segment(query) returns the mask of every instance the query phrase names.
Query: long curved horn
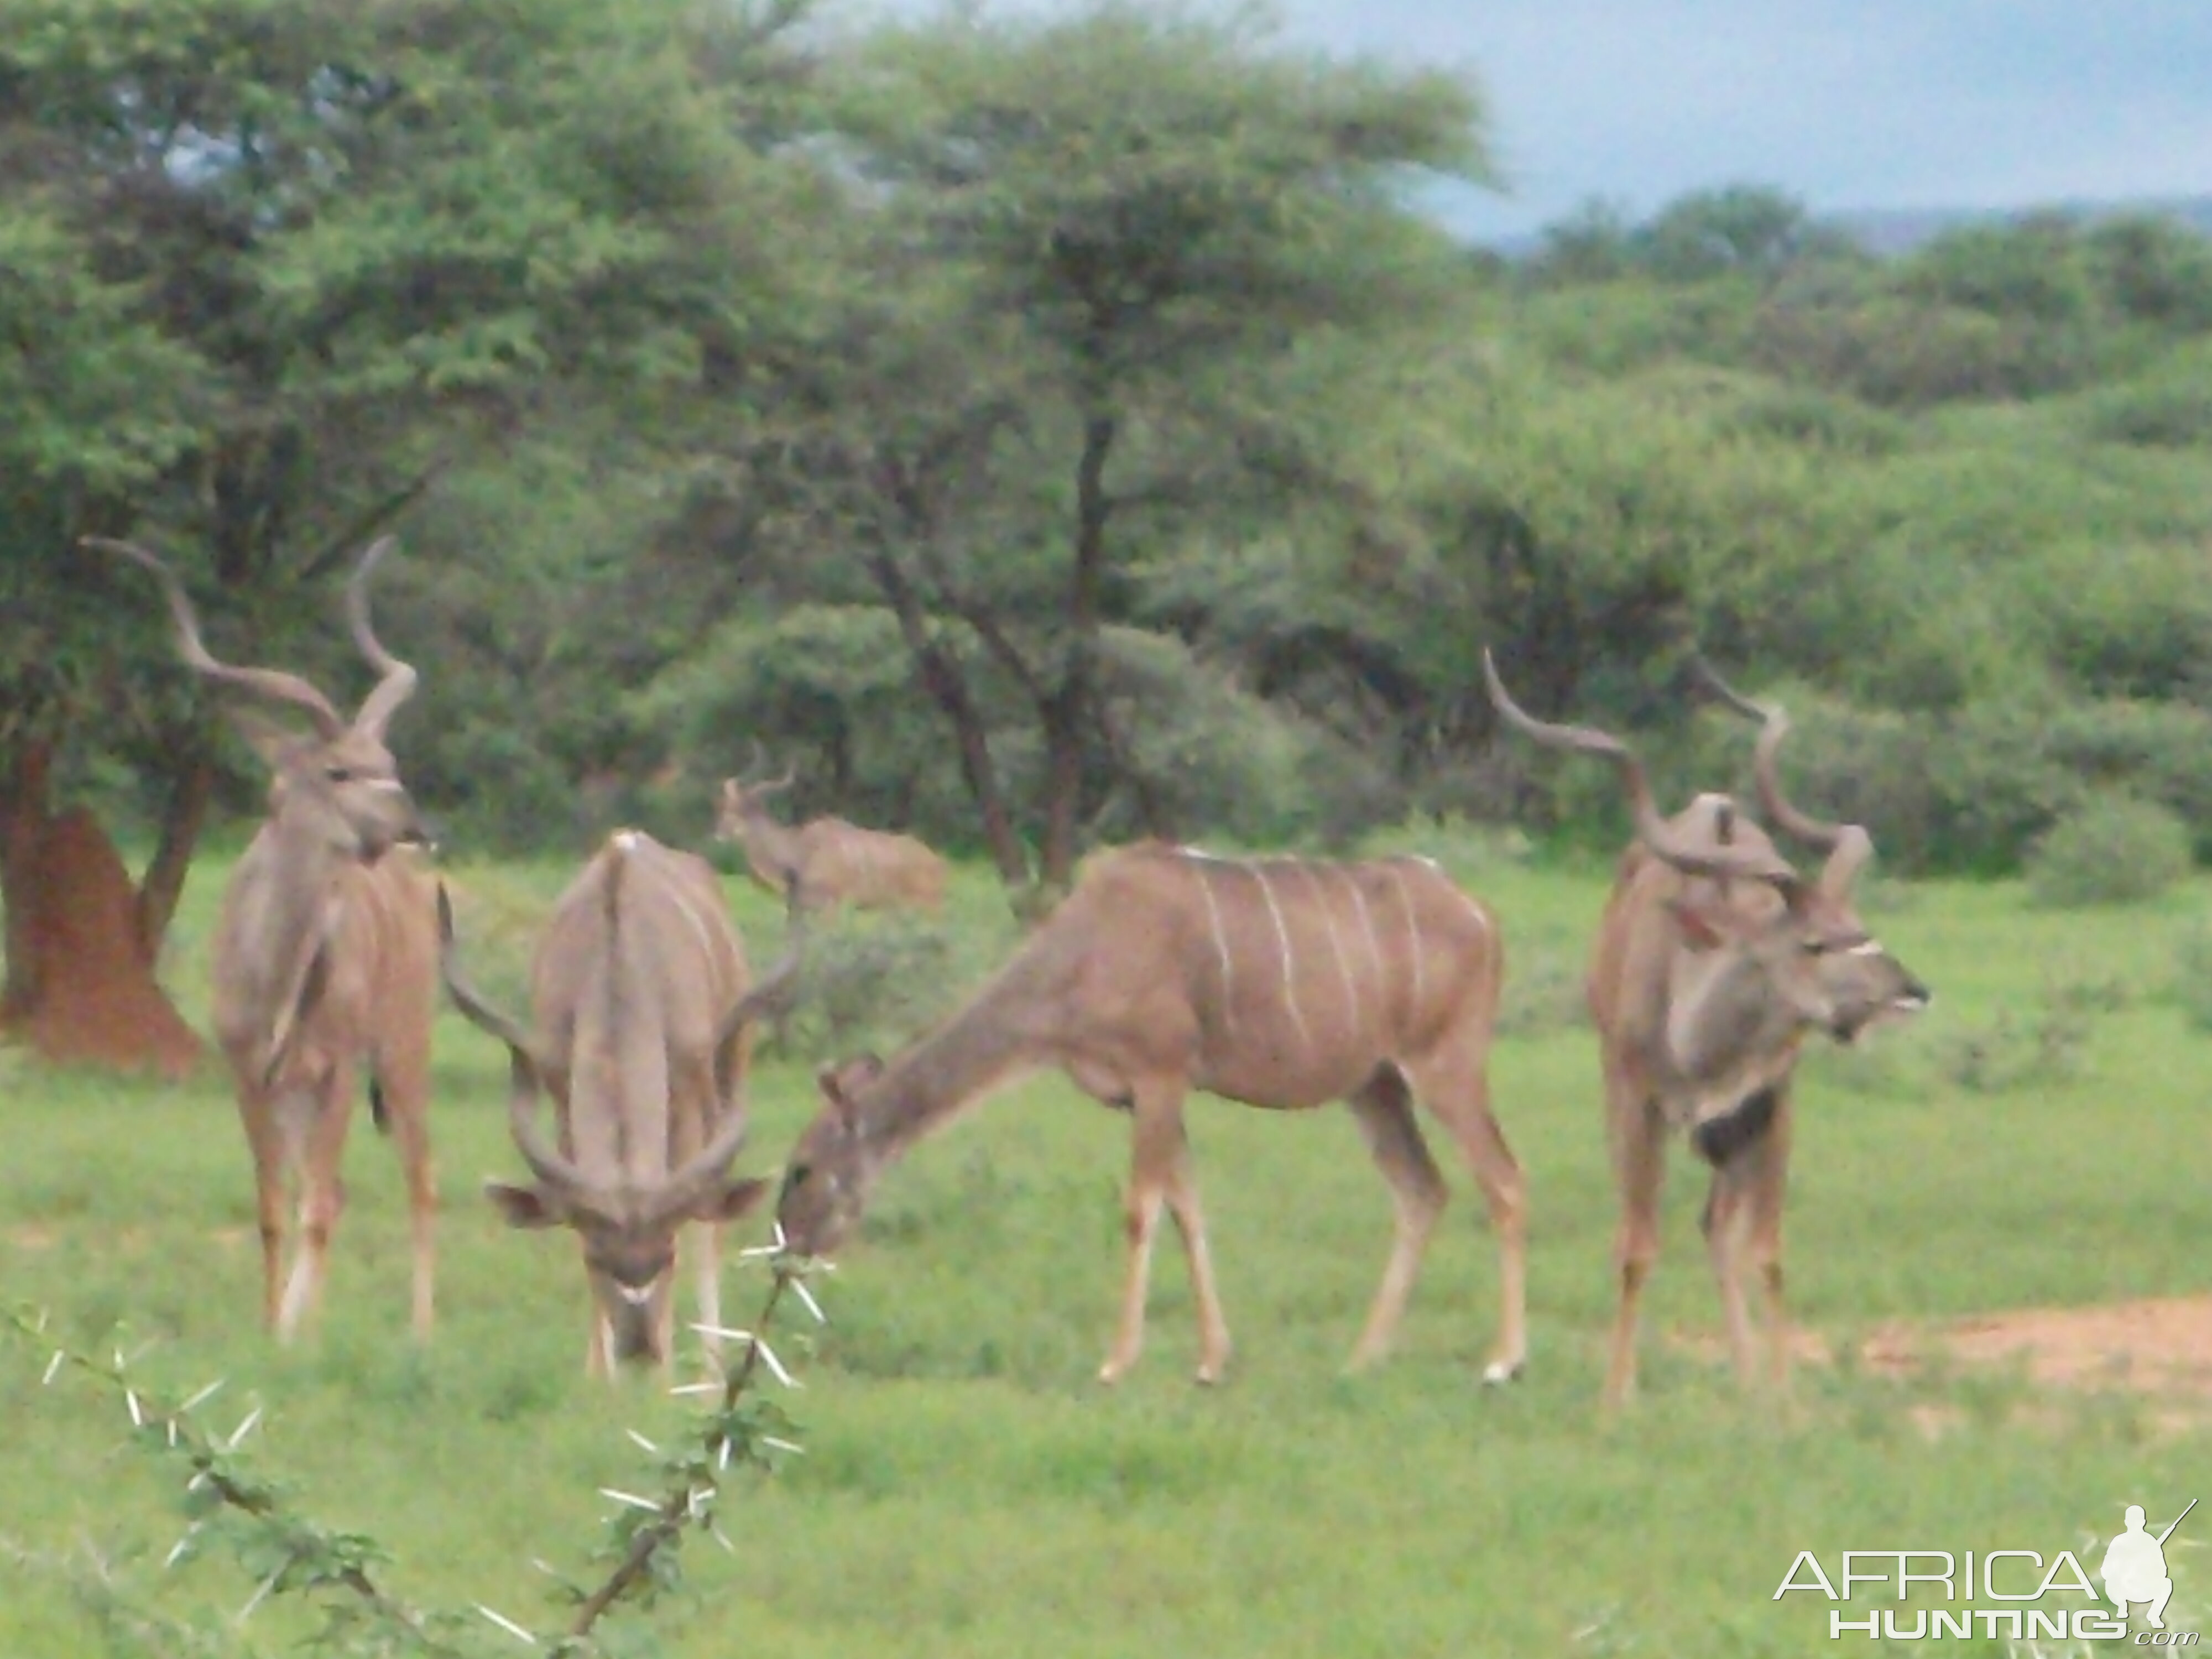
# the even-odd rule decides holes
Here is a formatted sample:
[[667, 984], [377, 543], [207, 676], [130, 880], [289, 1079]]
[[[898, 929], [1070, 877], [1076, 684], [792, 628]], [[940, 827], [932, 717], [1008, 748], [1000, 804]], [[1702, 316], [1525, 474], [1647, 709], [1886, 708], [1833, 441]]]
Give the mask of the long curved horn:
[[211, 681], [247, 690], [306, 711], [323, 739], [333, 741], [346, 732], [346, 723], [323, 692], [301, 677], [280, 670], [240, 666], [221, 662], [208, 651], [201, 636], [194, 609], [174, 574], [157, 556], [133, 544], [102, 537], [86, 537], [81, 544], [121, 555], [149, 570], [161, 582], [178, 633], [179, 653], [187, 665]]
[[395, 537], [385, 536], [368, 547], [347, 584], [346, 602], [349, 623], [358, 650], [383, 678], [362, 704], [354, 723], [356, 732], [380, 742], [391, 717], [415, 690], [418, 678], [415, 668], [392, 655], [377, 638], [371, 622], [368, 586], [375, 569], [395, 543]]
[[1498, 675], [1490, 649], [1483, 652], [1484, 677], [1490, 698], [1501, 717], [1516, 729], [1542, 745], [1590, 755], [1610, 761], [1620, 773], [1639, 839], [1656, 856], [1685, 873], [1721, 879], [1737, 878], [1762, 880], [1785, 890], [1802, 886], [1802, 876], [1785, 860], [1771, 850], [1746, 848], [1703, 848], [1690, 847], [1675, 836], [1656, 807], [1644, 769], [1636, 755], [1617, 738], [1595, 728], [1539, 721], [1516, 705]]
[[570, 1196], [588, 1189], [589, 1183], [580, 1170], [547, 1145], [538, 1133], [536, 1121], [541, 1079], [546, 1068], [535, 1054], [528, 1036], [515, 1020], [487, 1003], [468, 981], [459, 968], [449, 895], [442, 881], [437, 886], [441, 973], [448, 994], [465, 1017], [504, 1042], [510, 1050], [509, 1124], [517, 1148], [540, 1182]]
[[1701, 653], [1692, 653], [1692, 669], [1705, 687], [1735, 712], [1762, 722], [1754, 752], [1754, 781], [1765, 815], [1779, 830], [1828, 855], [1820, 879], [1823, 889], [1838, 894], [1846, 890], [1874, 852], [1869, 835], [1861, 825], [1814, 819], [1787, 799], [1778, 780], [1776, 756], [1791, 728], [1785, 708], [1778, 703], [1760, 703], [1746, 697], [1729, 684]]
[[[747, 795], [757, 798], [787, 789], [795, 780], [796, 770], [794, 763], [787, 766], [783, 777], [759, 782], [745, 782], [742, 787]], [[769, 764], [768, 754], [757, 737], [750, 740], [750, 757], [746, 768], [746, 774], [765, 771]]]
[[750, 988], [719, 1021], [714, 1042], [716, 1092], [724, 1109], [722, 1125], [711, 1142], [672, 1175], [666, 1185], [651, 1201], [657, 1217], [672, 1217], [690, 1208], [742, 1148], [749, 1124], [744, 1101], [734, 1097], [732, 1075], [734, 1043], [747, 1024], [788, 1012], [800, 973], [807, 940], [806, 914], [793, 902], [788, 905], [788, 941], [785, 953], [767, 975]]

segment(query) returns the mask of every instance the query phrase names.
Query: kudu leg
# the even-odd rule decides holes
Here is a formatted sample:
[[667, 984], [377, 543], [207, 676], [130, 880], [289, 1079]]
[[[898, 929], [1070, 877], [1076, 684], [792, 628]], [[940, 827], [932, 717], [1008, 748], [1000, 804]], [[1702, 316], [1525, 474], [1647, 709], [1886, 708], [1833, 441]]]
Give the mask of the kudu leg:
[[334, 1067], [318, 1082], [301, 1137], [302, 1143], [299, 1243], [279, 1311], [277, 1332], [280, 1341], [289, 1340], [319, 1305], [326, 1277], [330, 1245], [344, 1206], [345, 1194], [341, 1173], [345, 1141], [351, 1116], [352, 1070], [342, 1064]]
[[1784, 1300], [1784, 1279], [1782, 1258], [1782, 1221], [1792, 1127], [1790, 1095], [1780, 1090], [1766, 1133], [1741, 1155], [1751, 1163], [1746, 1171], [1747, 1264], [1758, 1273], [1760, 1282], [1770, 1381], [1778, 1393], [1787, 1393], [1790, 1370], [1790, 1331]]
[[1722, 1304], [1729, 1352], [1741, 1384], [1747, 1389], [1757, 1387], [1759, 1369], [1742, 1276], [1749, 1209], [1745, 1161], [1752, 1155], [1748, 1149], [1713, 1172], [1703, 1221], [1710, 1261]]
[[1102, 1382], [1117, 1382], [1134, 1364], [1142, 1348], [1152, 1252], [1163, 1205], [1171, 1207], [1186, 1252], [1200, 1322], [1201, 1351], [1199, 1380], [1217, 1381], [1228, 1358], [1230, 1340], [1212, 1273], [1209, 1248], [1190, 1170], [1180, 1086], [1157, 1085], [1136, 1090], [1133, 1107], [1133, 1165], [1125, 1205], [1127, 1250], [1121, 1309], [1113, 1345], [1098, 1374]]
[[390, 1129], [408, 1189], [411, 1255], [411, 1331], [416, 1341], [426, 1344], [431, 1340], [434, 1321], [434, 1266], [438, 1198], [427, 1122], [428, 1088], [428, 1055], [412, 1056], [377, 1065], [385, 1097]]
[[1449, 1191], [1421, 1134], [1406, 1082], [1394, 1068], [1384, 1068], [1346, 1101], [1378, 1170], [1390, 1186], [1395, 1212], [1393, 1249], [1350, 1362], [1350, 1369], [1359, 1370], [1382, 1358], [1389, 1351], [1400, 1324], [1433, 1229], [1449, 1199]]
[[1485, 1197], [1499, 1255], [1500, 1301], [1498, 1334], [1483, 1374], [1486, 1383], [1504, 1383], [1520, 1375], [1526, 1364], [1526, 1201], [1523, 1174], [1492, 1111], [1485, 1058], [1488, 1036], [1470, 1033], [1449, 1048], [1407, 1066], [1409, 1083], [1422, 1104], [1450, 1130]]
[[285, 1148], [275, 1100], [266, 1092], [241, 1094], [240, 1113], [254, 1167], [258, 1231], [264, 1269], [263, 1328], [273, 1333], [278, 1329], [282, 1305], [287, 1203]]
[[1601, 1407], [1609, 1412], [1622, 1407], [1635, 1392], [1638, 1368], [1637, 1342], [1641, 1294], [1659, 1253], [1658, 1210], [1664, 1170], [1662, 1126], [1654, 1103], [1629, 1078], [1608, 1077], [1608, 1132], [1621, 1209], [1613, 1250], [1620, 1291], [1601, 1397]]

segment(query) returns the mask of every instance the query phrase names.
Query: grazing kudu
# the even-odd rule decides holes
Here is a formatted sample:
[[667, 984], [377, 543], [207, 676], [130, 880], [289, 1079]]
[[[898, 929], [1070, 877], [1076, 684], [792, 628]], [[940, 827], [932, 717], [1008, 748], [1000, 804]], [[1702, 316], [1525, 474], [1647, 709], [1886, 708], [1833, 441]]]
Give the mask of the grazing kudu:
[[[748, 1128], [743, 1091], [753, 1022], [795, 982], [804, 928], [794, 908], [792, 950], [777, 969], [749, 991], [749, 968], [710, 866], [632, 830], [614, 834], [558, 900], [532, 957], [534, 1036], [489, 1005], [467, 983], [457, 963], [450, 909], [441, 887], [438, 903], [444, 978], [457, 1006], [510, 1049], [510, 1125], [516, 1145], [536, 1179], [528, 1187], [489, 1182], [485, 1191], [514, 1227], [570, 1226], [580, 1235], [594, 1309], [586, 1365], [593, 1375], [609, 1374], [617, 1361], [665, 1366], [672, 1360], [676, 1236], [686, 1220], [703, 1224], [696, 1265], [701, 1324], [719, 1328], [719, 1225], [739, 1217], [761, 1197], [763, 1182], [728, 1177]], [[548, 1146], [535, 1123], [541, 1085], [556, 1100], [560, 1146]]]
[[1118, 1328], [1099, 1376], [1117, 1381], [1139, 1356], [1152, 1247], [1164, 1203], [1180, 1231], [1198, 1306], [1200, 1382], [1218, 1381], [1231, 1354], [1183, 1129], [1183, 1098], [1194, 1087], [1255, 1107], [1296, 1110], [1346, 1099], [1395, 1200], [1395, 1243], [1352, 1357], [1355, 1366], [1381, 1358], [1391, 1342], [1448, 1191], [1420, 1133], [1416, 1100], [1450, 1130], [1485, 1193], [1502, 1259], [1499, 1333], [1485, 1379], [1503, 1382], [1525, 1360], [1522, 1176], [1489, 1106], [1486, 1065], [1503, 969], [1500, 936], [1492, 918], [1427, 860], [1231, 860], [1151, 842], [1100, 854], [1019, 952], [962, 1009], [886, 1065], [867, 1055], [822, 1074], [825, 1106], [799, 1142], [785, 1175], [779, 1218], [793, 1249], [830, 1254], [857, 1222], [874, 1182], [887, 1165], [982, 1094], [1031, 1070], [1058, 1066], [1086, 1094], [1133, 1115], [1133, 1169], [1126, 1199], [1127, 1270]]
[[799, 906], [809, 909], [845, 903], [857, 908], [913, 908], [933, 911], [943, 906], [948, 873], [945, 860], [914, 836], [863, 829], [837, 816], [819, 817], [793, 827], [779, 823], [768, 810], [768, 798], [790, 786], [795, 775], [789, 770], [781, 778], [749, 785], [734, 777], [723, 781], [715, 838], [741, 843], [754, 880], [779, 895], [795, 890]]
[[[125, 542], [92, 541], [143, 565], [162, 582], [184, 661], [211, 684], [247, 691], [307, 715], [313, 735], [264, 726], [240, 713], [237, 722], [273, 771], [269, 816], [237, 864], [223, 898], [214, 950], [214, 1027], [230, 1067], [255, 1169], [264, 1271], [264, 1318], [281, 1340], [289, 1340], [320, 1300], [331, 1238], [345, 1200], [340, 1171], [357, 1067], [366, 1067], [374, 1121], [394, 1138], [409, 1188], [413, 1249], [412, 1331], [425, 1341], [432, 1333], [435, 1194], [427, 1127], [430, 1033], [435, 1009], [435, 939], [431, 890], [410, 854], [391, 849], [426, 839], [384, 738], [389, 720], [416, 687], [416, 671], [385, 651], [370, 626], [367, 584], [392, 542], [386, 537], [367, 550], [347, 586], [348, 620], [358, 649], [381, 677], [349, 724], [307, 679], [278, 670], [228, 665], [209, 654], [183, 586], [156, 556]], [[297, 1179], [300, 1248], [288, 1278], [283, 1268], [287, 1184]]]
[[1737, 1370], [1747, 1386], [1760, 1377], [1742, 1278], [1748, 1266], [1761, 1282], [1771, 1381], [1781, 1389], [1789, 1371], [1780, 1231], [1790, 1139], [1792, 1077], [1804, 1033], [1818, 1030], [1846, 1044], [1878, 1018], [1924, 1008], [1931, 994], [1871, 935], [1853, 908], [1851, 885], [1873, 848], [1863, 828], [1815, 823], [1786, 802], [1775, 774], [1775, 755], [1788, 728], [1784, 712], [1731, 700], [1764, 721], [1754, 766], [1759, 795], [1776, 826], [1826, 854], [1820, 875], [1803, 878], [1726, 795], [1701, 794], [1673, 819], [1661, 817], [1640, 762], [1626, 746], [1601, 731], [1536, 721], [1510, 700], [1486, 651], [1483, 667], [1491, 699], [1507, 723], [1540, 744], [1607, 759], [1620, 770], [1637, 829], [1600, 922], [1587, 988], [1604, 1072], [1608, 1138], [1622, 1207], [1615, 1249], [1620, 1296], [1602, 1396], [1610, 1409], [1634, 1392], [1638, 1303], [1658, 1252], [1657, 1212], [1667, 1133], [1680, 1127], [1713, 1172], [1702, 1222]]

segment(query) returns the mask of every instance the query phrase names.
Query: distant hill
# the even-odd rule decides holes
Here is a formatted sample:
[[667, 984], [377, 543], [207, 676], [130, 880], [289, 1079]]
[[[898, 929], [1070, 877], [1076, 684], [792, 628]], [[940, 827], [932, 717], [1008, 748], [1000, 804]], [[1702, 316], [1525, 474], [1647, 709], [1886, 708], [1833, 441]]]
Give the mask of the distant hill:
[[[1906, 253], [1947, 230], [1977, 222], [2001, 222], [2040, 213], [2056, 213], [2087, 221], [2142, 213], [2171, 217], [2212, 237], [2212, 194], [2184, 198], [2062, 202], [2002, 209], [1863, 209], [1817, 214], [1817, 222], [1845, 233], [1869, 252], [1883, 258]], [[1427, 206], [1449, 228], [1456, 229], [1470, 241], [1512, 261], [1527, 258], [1541, 248], [1541, 236], [1525, 233], [1486, 236], [1468, 231], [1468, 206], [1477, 199], [1471, 190], [1448, 188], [1429, 193]]]
[[1905, 253], [1945, 231], [1978, 222], [2002, 222], [2038, 213], [2055, 213], [2071, 218], [2094, 221], [2123, 216], [2153, 215], [2173, 218], [2208, 235], [2212, 235], [2212, 194], [2189, 198], [2057, 203], [2009, 210], [1866, 210], [1820, 215], [1821, 222], [1844, 231], [1871, 252], [1885, 256]]

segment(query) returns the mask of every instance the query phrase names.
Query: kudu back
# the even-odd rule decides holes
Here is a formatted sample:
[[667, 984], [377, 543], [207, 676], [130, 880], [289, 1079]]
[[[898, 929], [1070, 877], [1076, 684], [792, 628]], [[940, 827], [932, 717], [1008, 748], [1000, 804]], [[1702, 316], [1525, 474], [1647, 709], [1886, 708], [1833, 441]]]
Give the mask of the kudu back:
[[[195, 611], [175, 574], [155, 555], [133, 544], [96, 538], [90, 544], [133, 560], [161, 582], [184, 662], [208, 683], [306, 717], [308, 730], [288, 729], [236, 710], [233, 718], [272, 771], [268, 816], [234, 868], [223, 897], [214, 948], [214, 1026], [231, 1071], [256, 1174], [258, 1216], [264, 1256], [264, 1319], [281, 1340], [292, 1338], [321, 1299], [330, 1242], [345, 1201], [340, 1169], [358, 1073], [365, 1071], [378, 1125], [394, 1137], [409, 1188], [413, 1263], [412, 1329], [424, 1341], [433, 1330], [435, 1193], [427, 1127], [430, 1034], [435, 1007], [435, 934], [431, 889], [413, 854], [427, 837], [385, 739], [388, 721], [416, 686], [416, 671], [386, 651], [371, 626], [367, 586], [392, 541], [386, 537], [367, 550], [347, 585], [347, 615], [354, 641], [380, 678], [349, 722], [310, 681], [283, 671], [222, 663], [204, 647]], [[296, 1186], [300, 1243], [289, 1274], [283, 1270], [288, 1186]]]
[[[612, 835], [558, 899], [532, 955], [532, 1030], [494, 1007], [472, 988], [459, 965], [449, 902], [438, 896], [445, 981], [459, 1008], [510, 1049], [510, 1128], [534, 1179], [530, 1185], [489, 1182], [485, 1190], [512, 1227], [571, 1227], [580, 1237], [594, 1310], [586, 1364], [594, 1375], [629, 1362], [665, 1366], [672, 1360], [676, 1236], [687, 1221], [701, 1224], [697, 1287], [702, 1325], [719, 1328], [719, 1228], [751, 1208], [763, 1186], [727, 1173], [746, 1136], [744, 1083], [754, 1023], [786, 1004], [797, 980], [805, 927], [794, 907], [792, 946], [781, 963], [756, 986], [711, 866], [634, 830]], [[540, 1087], [554, 1097], [558, 1144], [548, 1145], [536, 1126]]]

